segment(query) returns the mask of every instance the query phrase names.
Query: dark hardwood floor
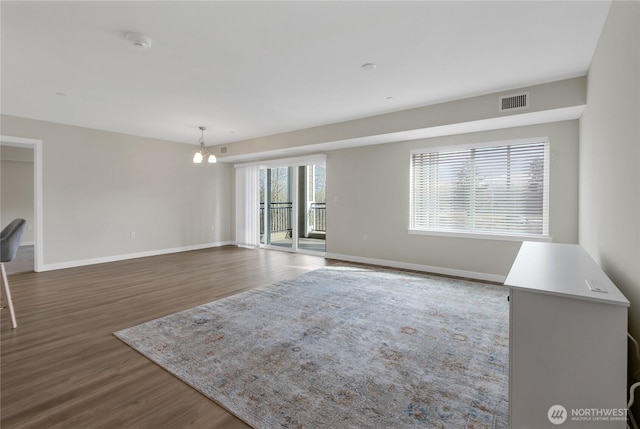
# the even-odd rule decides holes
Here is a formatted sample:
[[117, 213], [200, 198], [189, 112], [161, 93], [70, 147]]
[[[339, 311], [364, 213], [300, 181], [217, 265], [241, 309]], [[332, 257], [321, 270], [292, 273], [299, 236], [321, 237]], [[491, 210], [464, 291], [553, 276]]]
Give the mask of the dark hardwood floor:
[[2, 428], [181, 428], [187, 427], [236, 429], [249, 427], [213, 402], [139, 354], [112, 335], [115, 331], [256, 287], [271, 284], [329, 264], [324, 258], [283, 252], [223, 247], [40, 273], [19, 273], [8, 276], [18, 321], [17, 330], [11, 330], [8, 311], [2, 310], [1, 318], [0, 421]]

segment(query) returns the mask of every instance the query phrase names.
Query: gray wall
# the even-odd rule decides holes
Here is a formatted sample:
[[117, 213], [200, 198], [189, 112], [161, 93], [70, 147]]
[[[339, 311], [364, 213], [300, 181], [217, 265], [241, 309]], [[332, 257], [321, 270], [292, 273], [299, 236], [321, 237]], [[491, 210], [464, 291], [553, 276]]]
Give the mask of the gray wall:
[[[512, 127], [517, 120], [519, 125], [537, 124], [545, 121], [570, 119], [567, 115], [559, 119], [548, 119], [551, 111], [556, 115], [583, 106], [586, 102], [586, 77], [569, 79], [441, 103], [332, 124], [246, 140], [213, 147], [220, 159], [230, 158], [242, 162], [248, 159], [240, 156], [260, 154], [263, 156], [278, 157], [283, 154], [273, 152], [294, 148], [304, 148], [304, 155], [314, 151], [325, 151], [328, 147], [336, 149], [335, 142], [350, 142], [350, 146], [390, 142], [457, 133]], [[527, 91], [530, 96], [530, 106], [526, 111], [516, 110], [509, 112], [498, 112], [498, 97]], [[417, 132], [425, 132], [419, 137], [407, 137], [407, 132], [413, 135]], [[224, 155], [220, 151], [222, 146], [228, 149]], [[369, 142], [362, 144], [363, 139]], [[288, 156], [292, 156], [288, 150]]]
[[[614, 1], [596, 49], [588, 75], [588, 98], [587, 107], [580, 122], [580, 242], [601, 266], [631, 303], [629, 330], [640, 341], [640, 64], [640, 3]], [[633, 359], [634, 370], [640, 369], [640, 364]]]
[[485, 239], [476, 239], [414, 235], [408, 233], [409, 211], [410, 150], [422, 148], [548, 136], [550, 140], [552, 159], [550, 175], [550, 234], [555, 242], [576, 243], [578, 239], [578, 121], [562, 122], [499, 130], [333, 151], [329, 152], [327, 162], [327, 256], [364, 258], [444, 268], [445, 272], [460, 271], [470, 273], [490, 274], [490, 278], [498, 278], [506, 276], [520, 246], [520, 242]]
[[[43, 236], [44, 246], [43, 263], [56, 268], [98, 259], [118, 259], [130, 255], [221, 243], [231, 240], [230, 229], [230, 195], [232, 166], [218, 163], [195, 165], [191, 162], [195, 146], [8, 116], [1, 116], [2, 135], [43, 140]], [[136, 238], [130, 238], [130, 232], [135, 232]]]

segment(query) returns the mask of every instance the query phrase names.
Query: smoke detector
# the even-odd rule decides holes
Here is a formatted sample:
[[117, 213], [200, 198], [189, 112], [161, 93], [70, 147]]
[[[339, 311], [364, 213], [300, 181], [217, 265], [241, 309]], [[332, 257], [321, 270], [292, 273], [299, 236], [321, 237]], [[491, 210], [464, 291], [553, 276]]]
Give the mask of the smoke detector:
[[145, 34], [133, 32], [127, 32], [125, 35], [126, 40], [128, 40], [133, 46], [141, 49], [145, 49], [151, 46], [153, 42], [151, 38]]

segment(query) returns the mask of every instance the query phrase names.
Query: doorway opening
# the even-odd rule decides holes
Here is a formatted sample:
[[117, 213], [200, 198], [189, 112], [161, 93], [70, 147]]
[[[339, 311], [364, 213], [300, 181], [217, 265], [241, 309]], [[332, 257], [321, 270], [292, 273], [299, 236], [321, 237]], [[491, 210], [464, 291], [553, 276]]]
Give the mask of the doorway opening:
[[[26, 231], [26, 242], [27, 246], [22, 250], [28, 253], [29, 264], [33, 271], [39, 272], [44, 270], [43, 259], [43, 232], [42, 197], [42, 141], [33, 139], [1, 135], [0, 138], [0, 146], [7, 149], [16, 148], [14, 149], [30, 152], [31, 161], [21, 158], [16, 151], [13, 156], [13, 161], [24, 162], [32, 162], [32, 173], [33, 181], [28, 185], [32, 190], [31, 198], [33, 199], [32, 216], [27, 213], [22, 215], [9, 211], [4, 214], [11, 219], [2, 218], [3, 226], [12, 220], [16, 216], [21, 217], [30, 218], [31, 222], [28, 226], [28, 231]], [[11, 182], [11, 186], [15, 186], [13, 178], [7, 180], [3, 187]], [[31, 244], [33, 248], [28, 248]]]

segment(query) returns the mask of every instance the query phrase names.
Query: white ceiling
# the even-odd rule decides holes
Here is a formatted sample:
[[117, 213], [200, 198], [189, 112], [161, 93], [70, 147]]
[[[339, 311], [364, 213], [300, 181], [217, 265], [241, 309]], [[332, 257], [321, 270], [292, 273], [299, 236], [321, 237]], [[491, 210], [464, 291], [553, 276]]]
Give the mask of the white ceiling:
[[[1, 1], [1, 112], [7, 114], [186, 143], [197, 144], [200, 133], [197, 126], [208, 126], [205, 136], [206, 145], [225, 143], [368, 116], [582, 75], [586, 74], [611, 2], [593, 1], [474, 1], [306, 2], [121, 1], [41, 2]], [[146, 33], [154, 40], [147, 50], [132, 47], [123, 35], [127, 30]], [[360, 65], [370, 62], [378, 64], [374, 71], [363, 71]]]

